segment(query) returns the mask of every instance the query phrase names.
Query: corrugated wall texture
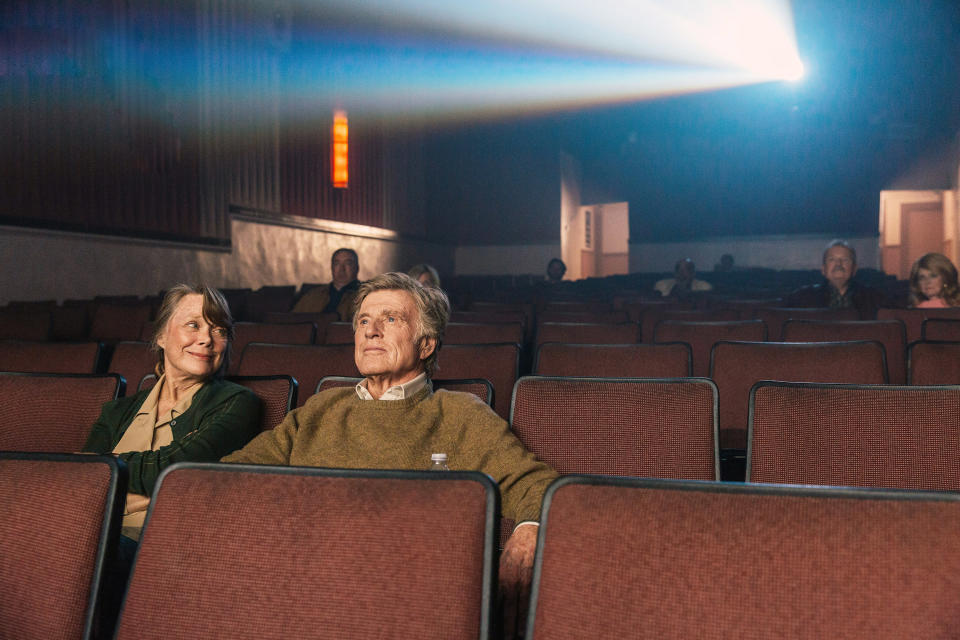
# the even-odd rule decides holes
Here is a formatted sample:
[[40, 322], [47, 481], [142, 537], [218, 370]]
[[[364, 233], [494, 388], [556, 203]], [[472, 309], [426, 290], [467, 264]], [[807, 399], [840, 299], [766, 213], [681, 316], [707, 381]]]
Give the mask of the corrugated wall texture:
[[350, 121], [350, 189], [334, 190], [329, 182], [331, 108], [318, 106], [307, 127], [300, 116], [295, 124], [282, 125], [283, 98], [279, 80], [291, 46], [279, 4], [248, 0], [17, 0], [0, 4], [0, 52], [0, 166], [0, 223], [223, 244], [229, 242], [229, 205], [388, 228], [419, 237], [424, 237], [422, 145], [419, 133], [388, 132], [376, 121]]

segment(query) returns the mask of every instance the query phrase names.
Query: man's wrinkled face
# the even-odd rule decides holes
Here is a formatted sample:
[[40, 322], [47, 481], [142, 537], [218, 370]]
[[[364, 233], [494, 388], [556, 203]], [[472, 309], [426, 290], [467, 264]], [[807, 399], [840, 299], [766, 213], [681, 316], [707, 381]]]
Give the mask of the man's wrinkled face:
[[432, 353], [437, 341], [427, 338], [419, 338], [419, 318], [416, 303], [408, 292], [400, 290], [381, 290], [372, 292], [364, 298], [355, 318], [355, 361], [359, 372], [365, 376], [385, 376], [400, 383], [413, 378], [423, 370], [423, 361]]
[[833, 246], [828, 249], [824, 256], [822, 271], [823, 275], [833, 287], [842, 292], [844, 291], [855, 273], [856, 269], [856, 265], [854, 261], [853, 254], [848, 248], [841, 246]]
[[354, 258], [353, 254], [347, 251], [338, 251], [334, 253], [331, 262], [332, 279], [334, 286], [339, 290], [357, 278], [359, 270], [358, 261]]

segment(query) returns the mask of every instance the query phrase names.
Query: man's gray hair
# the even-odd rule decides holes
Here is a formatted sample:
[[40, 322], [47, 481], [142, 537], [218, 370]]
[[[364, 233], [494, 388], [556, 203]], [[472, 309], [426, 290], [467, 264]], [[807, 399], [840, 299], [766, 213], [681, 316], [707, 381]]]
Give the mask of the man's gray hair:
[[407, 292], [413, 297], [418, 311], [417, 328], [417, 342], [425, 338], [436, 338], [436, 348], [423, 362], [427, 376], [431, 378], [437, 367], [438, 355], [450, 314], [450, 303], [445, 293], [437, 288], [424, 286], [406, 274], [398, 272], [389, 272], [377, 276], [361, 284], [354, 301], [353, 327], [356, 332], [360, 307], [367, 296], [376, 291], [398, 290]]
[[845, 248], [850, 251], [851, 257], [854, 265], [857, 265], [857, 258], [855, 249], [845, 240], [841, 239], [832, 239], [824, 249], [822, 261], [825, 264], [827, 254], [831, 248], [839, 246]]

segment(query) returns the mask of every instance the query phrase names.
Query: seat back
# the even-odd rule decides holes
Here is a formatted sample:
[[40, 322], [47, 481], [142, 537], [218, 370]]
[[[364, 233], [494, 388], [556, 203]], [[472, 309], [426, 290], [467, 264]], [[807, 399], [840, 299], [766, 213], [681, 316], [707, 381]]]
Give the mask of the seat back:
[[534, 374], [550, 376], [601, 377], [629, 377], [674, 378], [691, 376], [692, 359], [690, 345], [683, 343], [607, 345], [597, 344], [543, 343], [538, 347], [534, 367]]
[[600, 323], [560, 323], [547, 322], [538, 324], [536, 336], [536, 345], [553, 342], [588, 344], [629, 344], [639, 342], [639, 325], [635, 323], [608, 324]]
[[936, 318], [927, 318], [922, 322], [921, 335], [923, 341], [960, 341], [960, 319]]
[[298, 393], [298, 383], [295, 379], [288, 375], [252, 376], [238, 376], [230, 376], [228, 380], [246, 387], [261, 399], [263, 403], [263, 414], [261, 422], [261, 430], [270, 430], [277, 426], [296, 405], [296, 400]]
[[[435, 390], [444, 389], [444, 390], [471, 393], [479, 398], [488, 405], [492, 407], [494, 398], [494, 391], [492, 383], [484, 379], [441, 380], [431, 380], [432, 385]], [[316, 388], [316, 393], [332, 388], [353, 387], [364, 378], [357, 377], [329, 376], [321, 379]]]
[[712, 309], [708, 310], [700, 309], [690, 309], [678, 308], [665, 305], [647, 308], [643, 311], [641, 319], [641, 339], [645, 342], [655, 342], [656, 327], [662, 322], [667, 321], [698, 322], [729, 322], [741, 320], [739, 310], [728, 308]]
[[764, 307], [755, 310], [755, 315], [766, 322], [768, 329], [768, 339], [772, 341], [783, 341], [783, 324], [792, 319], [803, 320], [846, 321], [860, 320], [859, 314], [855, 308], [837, 309], [821, 308]]
[[485, 343], [489, 344], [504, 343], [523, 343], [524, 339], [523, 324], [518, 322], [510, 323], [458, 323], [450, 322], [446, 327], [443, 340], [444, 344], [478, 344]]
[[97, 302], [94, 309], [89, 332], [89, 339], [111, 344], [122, 341], [134, 341], [139, 339], [142, 326], [149, 321], [152, 308], [150, 303], [127, 303]]
[[887, 488], [960, 490], [960, 386], [937, 387], [844, 385], [760, 382], [751, 391], [748, 480], [754, 482], [883, 487]]
[[289, 375], [296, 379], [299, 388], [296, 406], [302, 406], [313, 393], [321, 379], [327, 376], [354, 376], [358, 374], [355, 362], [353, 345], [294, 345], [251, 343], [245, 347], [237, 369], [238, 375], [251, 376]]
[[960, 319], [960, 308], [903, 309], [899, 308], [880, 308], [878, 312], [878, 319], [899, 319], [904, 323], [906, 330], [906, 339], [908, 343], [922, 339], [922, 325], [924, 320], [930, 318]]
[[[235, 326], [235, 338], [232, 344], [233, 354], [242, 354], [245, 346], [252, 342], [305, 345], [314, 344], [317, 329], [315, 324], [311, 322], [297, 323], [272, 323], [250, 322], [237, 322]], [[239, 361], [235, 358], [230, 367], [230, 373], [237, 373], [239, 365]]]
[[629, 322], [628, 313], [624, 310], [606, 310], [602, 311], [592, 310], [586, 310], [578, 311], [545, 309], [537, 314], [538, 323], [548, 322], [573, 323], [618, 324]]
[[352, 322], [333, 322], [328, 324], [325, 337], [325, 344], [332, 345], [341, 345], [345, 344], [354, 345], [355, 337]]
[[267, 312], [263, 314], [263, 321], [267, 323], [298, 323], [311, 322], [316, 325], [317, 329], [314, 342], [317, 344], [325, 344], [327, 328], [330, 324], [339, 320], [339, 315], [335, 312]]
[[14, 341], [5, 340], [0, 342], [0, 371], [67, 373], [95, 373], [102, 346], [100, 342], [70, 343], [36, 342]]
[[0, 452], [0, 546], [2, 550], [0, 589], [5, 603], [0, 608], [0, 637], [26, 640], [56, 638], [89, 638], [93, 636], [105, 566], [112, 556], [119, 532], [127, 486], [126, 466], [112, 456], [67, 455]]
[[750, 390], [756, 382], [763, 380], [881, 384], [886, 383], [886, 366], [883, 346], [876, 342], [809, 343], [751, 342], [719, 342], [714, 346], [711, 358], [711, 377], [718, 386], [720, 446], [726, 449], [745, 449]]
[[960, 384], [960, 342], [915, 342], [908, 347], [908, 383], [915, 385], [927, 385]]
[[270, 312], [286, 312], [292, 307], [297, 287], [293, 285], [281, 285], [279, 286], [265, 286], [246, 295], [241, 317], [245, 320], [253, 322], [261, 322], [266, 320], [265, 315]]
[[108, 371], [122, 376], [126, 382], [128, 391], [132, 394], [138, 390], [144, 377], [154, 373], [157, 362], [157, 355], [151, 351], [150, 343], [137, 341], [125, 341], [117, 343], [114, 347]]
[[873, 340], [884, 345], [887, 361], [889, 383], [902, 384], [906, 381], [906, 341], [904, 324], [900, 320], [888, 319], [884, 320], [824, 321], [820, 320], [789, 320], [784, 323], [782, 331], [784, 342], [819, 342]]
[[2, 372], [0, 376], [0, 450], [71, 453], [81, 450], [104, 403], [115, 399], [122, 394], [124, 382], [118, 375], [19, 373]]
[[531, 606], [526, 637], [532, 640], [615, 638], [646, 637], [670, 640], [694, 638], [851, 638], [940, 637], [952, 635], [960, 602], [960, 552], [956, 549], [955, 532], [960, 529], [960, 496], [953, 494], [685, 482], [630, 478], [564, 477], [553, 484], [546, 494], [535, 564]]
[[711, 480], [719, 479], [719, 465], [716, 444], [716, 386], [707, 379], [667, 379], [563, 378], [530, 376], [519, 379], [514, 389], [510, 427], [527, 449], [561, 473], [583, 473]]
[[0, 340], [45, 341], [51, 338], [51, 311], [37, 311], [14, 309], [2, 309], [0, 313]]
[[732, 341], [765, 341], [767, 336], [767, 328], [762, 320], [754, 320], [707, 322], [697, 321], [663, 320], [655, 327], [653, 342], [682, 342], [690, 345], [692, 353], [692, 372], [694, 376], [705, 377], [709, 375], [711, 350], [715, 343], [722, 340]]
[[495, 484], [483, 474], [472, 472], [414, 472], [342, 470], [211, 464], [173, 465], [161, 478], [151, 505], [118, 628], [118, 639], [154, 637], [172, 640], [212, 637], [253, 638], [268, 636], [362, 639], [381, 637], [413, 638], [440, 635], [446, 638], [490, 638], [499, 495]]
[[519, 374], [519, 363], [520, 345], [513, 343], [503, 344], [458, 344], [444, 345], [439, 353], [438, 368], [435, 374], [437, 379], [485, 379], [492, 383], [494, 390], [493, 410], [505, 420], [509, 420], [511, 392]]

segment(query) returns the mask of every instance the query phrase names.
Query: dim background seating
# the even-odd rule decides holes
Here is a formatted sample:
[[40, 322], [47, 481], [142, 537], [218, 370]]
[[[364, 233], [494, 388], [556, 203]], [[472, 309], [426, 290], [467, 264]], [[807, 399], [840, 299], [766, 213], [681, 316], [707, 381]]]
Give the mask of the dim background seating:
[[904, 384], [906, 380], [906, 345], [905, 328], [902, 321], [893, 319], [881, 320], [828, 321], [818, 320], [789, 320], [783, 324], [782, 337], [784, 342], [824, 342], [873, 340], [883, 344], [886, 356], [889, 382], [893, 384]]
[[906, 331], [906, 339], [908, 343], [922, 339], [922, 327], [923, 321], [929, 318], [960, 319], [960, 308], [932, 309], [915, 309], [881, 308], [878, 312], [877, 319], [899, 319], [904, 323]]
[[126, 382], [127, 392], [131, 394], [136, 393], [141, 387], [144, 376], [153, 375], [157, 364], [158, 355], [151, 351], [150, 343], [137, 341], [122, 341], [113, 346], [108, 372], [120, 374]]
[[175, 465], [162, 476], [151, 505], [118, 628], [118, 639], [143, 638], [145, 628], [168, 640], [214, 637], [249, 638], [280, 634], [285, 637], [353, 638], [400, 637], [490, 638], [491, 631], [496, 530], [499, 505], [497, 487], [484, 474], [469, 472], [358, 471], [238, 465]]
[[458, 344], [444, 345], [439, 353], [438, 368], [434, 375], [439, 379], [469, 379], [478, 378], [490, 381], [494, 389], [494, 409], [505, 421], [509, 420], [511, 395], [515, 383], [519, 374], [520, 345], [513, 343], [505, 344]]
[[538, 347], [533, 374], [544, 376], [602, 377], [632, 377], [667, 378], [686, 377], [691, 375], [692, 358], [690, 347], [687, 343], [641, 344], [588, 344], [544, 343]]
[[767, 327], [761, 319], [750, 320], [718, 321], [714, 322], [698, 321], [664, 320], [658, 323], [654, 331], [653, 343], [683, 342], [690, 345], [692, 354], [692, 372], [694, 376], [705, 377], [709, 376], [711, 351], [714, 344], [719, 341], [765, 341], [767, 337]]
[[536, 345], [552, 342], [591, 344], [627, 344], [639, 342], [640, 328], [638, 324], [630, 322], [617, 324], [556, 322], [547, 322], [538, 324], [536, 334]]
[[[70, 455], [0, 452], [0, 547], [2, 551], [0, 587], [5, 602], [0, 608], [0, 637], [27, 640], [53, 638], [93, 638], [106, 564], [111, 561], [119, 533], [127, 487], [126, 466], [112, 456]], [[109, 630], [102, 630], [102, 637], [108, 637]]]
[[96, 373], [103, 344], [98, 342], [63, 343], [2, 340], [0, 344], [0, 371], [64, 373]]
[[[299, 323], [272, 323], [250, 322], [236, 322], [235, 327], [235, 338], [232, 344], [233, 353], [240, 354], [248, 343], [255, 342], [282, 344], [294, 344], [305, 345], [314, 344], [317, 331], [317, 326], [313, 322]], [[239, 363], [239, 359], [231, 362], [230, 373], [236, 373]]]
[[100, 411], [103, 404], [122, 395], [124, 384], [119, 375], [19, 373], [0, 372], [0, 450], [35, 451], [69, 453], [81, 450]]
[[300, 345], [248, 343], [244, 349], [242, 355], [238, 354], [240, 360], [236, 370], [239, 375], [248, 376], [259, 376], [284, 374], [292, 376], [298, 383], [299, 389], [295, 406], [302, 406], [314, 392], [321, 379], [327, 376], [346, 376], [350, 377], [358, 375], [355, 362], [353, 345]]
[[646, 637], [670, 639], [711, 638], [894, 638], [950, 636], [960, 602], [960, 552], [956, 549], [955, 532], [960, 529], [960, 497], [956, 494], [687, 482], [628, 478], [562, 477], [547, 492], [538, 546], [527, 637], [538, 640]]
[[771, 307], [763, 307], [755, 310], [756, 317], [764, 320], [768, 328], [768, 339], [772, 341], [783, 341], [783, 325], [789, 320], [855, 321], [860, 319], [857, 309], [801, 308]]
[[916, 342], [911, 344], [908, 350], [908, 376], [910, 384], [919, 385], [925, 385], [960, 384], [960, 342], [943, 343], [939, 342]]
[[960, 318], [956, 319], [938, 318], [927, 318], [922, 322], [921, 335], [923, 341], [960, 341]]
[[643, 342], [655, 342], [656, 329], [659, 324], [666, 321], [679, 322], [731, 322], [741, 320], [739, 310], [722, 308], [709, 310], [701, 309], [689, 309], [673, 308], [669, 306], [663, 307], [652, 307], [644, 310], [641, 319], [641, 338]]
[[716, 442], [716, 388], [711, 381], [703, 379], [669, 380], [612, 378], [569, 378], [532, 376], [519, 379], [514, 388], [510, 426], [525, 447], [561, 473], [586, 473], [708, 480], [717, 480], [719, 471]]
[[918, 386], [848, 385], [760, 382], [751, 391], [748, 480], [752, 482], [853, 486], [960, 491], [960, 386], [926, 387]]

